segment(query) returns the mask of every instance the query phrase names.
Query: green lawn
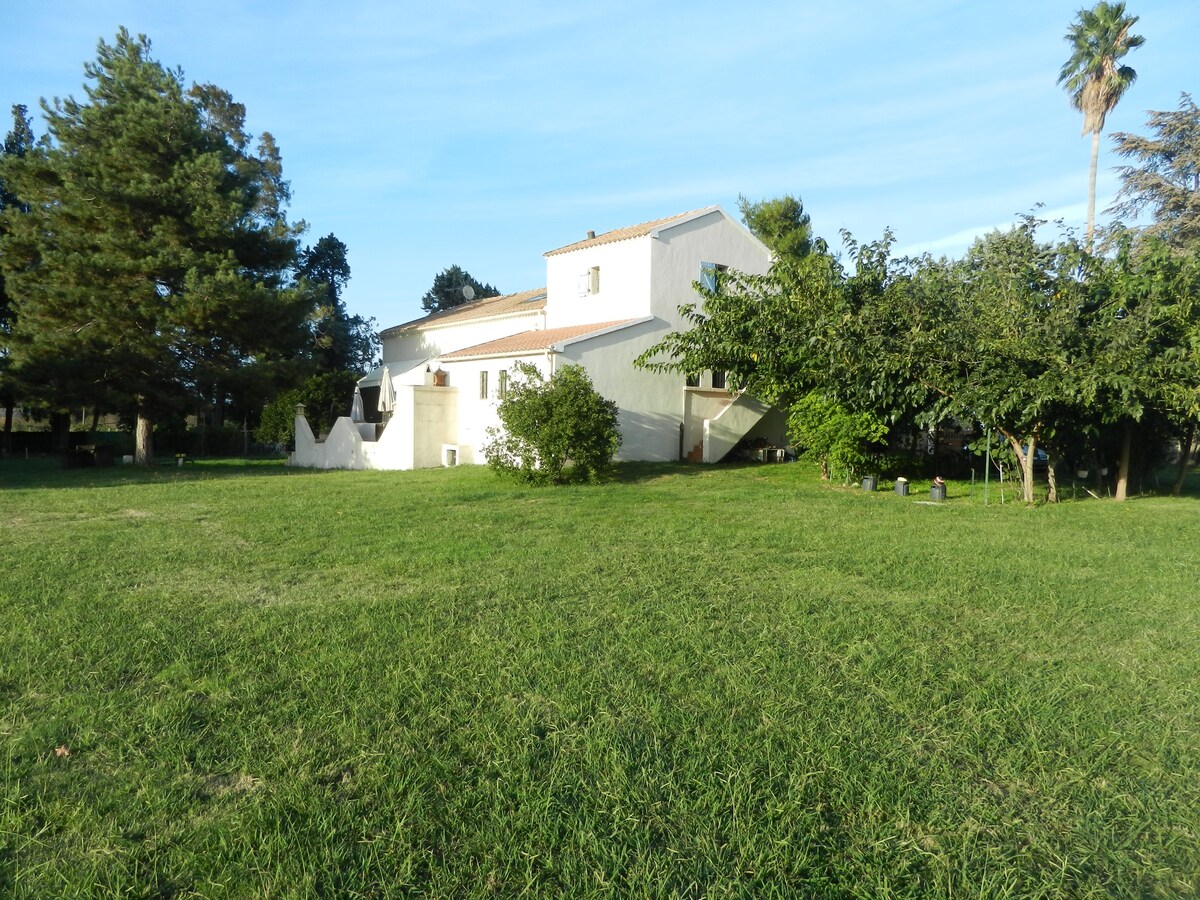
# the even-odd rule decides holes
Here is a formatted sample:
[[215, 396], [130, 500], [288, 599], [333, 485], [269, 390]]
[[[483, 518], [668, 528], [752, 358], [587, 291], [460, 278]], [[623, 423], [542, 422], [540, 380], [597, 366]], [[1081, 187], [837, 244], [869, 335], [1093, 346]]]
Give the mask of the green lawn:
[[919, 505], [926, 483], [907, 498], [823, 486], [797, 465], [732, 468], [630, 466], [610, 485], [535, 490], [502, 483], [481, 467], [409, 473], [302, 472], [265, 464], [64, 471], [43, 463], [0, 462], [0, 897], [632, 896], [663, 897], [1196, 896], [1200, 880], [1200, 501], [1075, 502], [1029, 510], [953, 483], [946, 506]]

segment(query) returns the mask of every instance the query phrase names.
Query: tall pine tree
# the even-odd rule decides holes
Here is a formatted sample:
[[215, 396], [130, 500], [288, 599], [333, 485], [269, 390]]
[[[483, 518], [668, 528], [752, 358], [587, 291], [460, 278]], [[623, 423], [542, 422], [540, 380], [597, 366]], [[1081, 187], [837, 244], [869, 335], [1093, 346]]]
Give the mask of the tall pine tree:
[[[5, 456], [11, 452], [11, 433], [16, 394], [16, 381], [10, 358], [10, 343], [15, 322], [15, 309], [7, 290], [2, 271], [0, 271], [0, 404], [4, 411], [3, 433], [1, 450]], [[0, 158], [23, 159], [33, 146], [33, 130], [25, 105], [13, 105], [12, 110], [13, 128], [5, 137]], [[0, 239], [7, 229], [5, 211], [10, 209], [13, 216], [28, 210], [8, 188], [0, 171]]]
[[375, 359], [378, 342], [375, 332], [375, 320], [349, 314], [340, 295], [350, 277], [347, 246], [332, 233], [319, 239], [314, 246], [306, 247], [299, 253], [296, 278], [303, 279], [312, 293], [313, 303], [311, 323], [314, 362], [320, 372], [364, 372]]
[[152, 422], [234, 381], [244, 386], [250, 371], [268, 371], [274, 362], [297, 351], [304, 337], [305, 296], [282, 286], [295, 259], [297, 231], [283, 215], [288, 193], [273, 140], [265, 134], [253, 154], [244, 130], [244, 109], [222, 90], [206, 85], [185, 91], [182, 71], [167, 69], [150, 57], [150, 41], [121, 29], [112, 45], [100, 41], [97, 60], [85, 65], [86, 100], [42, 101], [51, 143], [17, 160], [7, 159], [0, 174], [30, 210], [27, 214], [4, 213], [7, 232], [0, 240], [6, 284], [18, 312], [13, 354], [24, 369], [36, 374], [57, 403], [101, 403], [136, 418], [136, 461], [152, 461]]

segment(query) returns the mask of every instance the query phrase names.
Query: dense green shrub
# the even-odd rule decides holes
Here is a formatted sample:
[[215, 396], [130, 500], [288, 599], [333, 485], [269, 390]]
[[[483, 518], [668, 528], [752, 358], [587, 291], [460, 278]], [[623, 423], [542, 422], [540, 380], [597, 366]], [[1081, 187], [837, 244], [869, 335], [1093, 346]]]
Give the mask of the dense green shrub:
[[871, 461], [879, 445], [887, 437], [887, 424], [878, 417], [869, 413], [854, 413], [816, 391], [805, 395], [792, 406], [789, 416], [789, 430], [802, 458], [818, 461], [823, 478], [829, 478], [835, 472], [843, 472], [847, 481], [855, 479]]
[[255, 439], [260, 442], [284, 446], [290, 449], [294, 447], [294, 412], [296, 404], [301, 402], [301, 389], [296, 388], [282, 392], [263, 407], [258, 426], [255, 430]]
[[562, 366], [547, 380], [532, 364], [518, 363], [498, 411], [502, 427], [488, 429], [489, 442], [482, 450], [493, 471], [531, 483], [562, 482], [571, 479], [586, 481], [595, 480], [609, 468], [620, 443], [616, 404], [602, 397], [594, 388], [585, 370], [577, 365]]
[[299, 388], [282, 392], [264, 407], [259, 425], [254, 434], [256, 442], [283, 445], [294, 449], [294, 425], [295, 407], [299, 402], [305, 405], [307, 419], [315, 435], [329, 430], [338, 417], [349, 415], [355, 386], [360, 375], [351, 371], [316, 374]]

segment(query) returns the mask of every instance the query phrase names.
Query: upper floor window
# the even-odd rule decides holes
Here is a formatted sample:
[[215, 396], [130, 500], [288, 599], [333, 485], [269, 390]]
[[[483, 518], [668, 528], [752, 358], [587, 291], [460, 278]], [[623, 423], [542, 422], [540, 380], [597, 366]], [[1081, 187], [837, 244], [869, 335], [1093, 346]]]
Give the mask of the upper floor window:
[[488, 372], [484, 370], [480, 372], [479, 380], [480, 392], [479, 394], [480, 398], [484, 400], [488, 399]]
[[714, 389], [725, 389], [727, 381], [727, 373], [724, 371], [713, 371], [711, 377], [711, 387]]
[[598, 294], [600, 289], [600, 266], [593, 266], [579, 276], [579, 296], [584, 296]]
[[716, 292], [718, 288], [719, 278], [719, 274], [728, 271], [728, 266], [721, 264], [704, 261], [700, 262], [700, 276], [698, 280], [703, 288], [712, 292]]
[[498, 374], [498, 397], [502, 400], [506, 398], [508, 390], [508, 380], [509, 374], [507, 370], [500, 370]]

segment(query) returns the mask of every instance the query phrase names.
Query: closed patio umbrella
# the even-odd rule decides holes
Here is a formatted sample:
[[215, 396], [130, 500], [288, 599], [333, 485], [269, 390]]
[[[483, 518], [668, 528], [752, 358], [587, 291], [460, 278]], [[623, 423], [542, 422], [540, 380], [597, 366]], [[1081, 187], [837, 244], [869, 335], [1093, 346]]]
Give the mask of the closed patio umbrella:
[[362, 398], [358, 385], [355, 386], [350, 417], [353, 423], [361, 423], [365, 421], [364, 407]]
[[394, 411], [396, 398], [394, 387], [391, 379], [389, 367], [384, 366], [381, 378], [378, 406], [379, 411], [388, 414]]

